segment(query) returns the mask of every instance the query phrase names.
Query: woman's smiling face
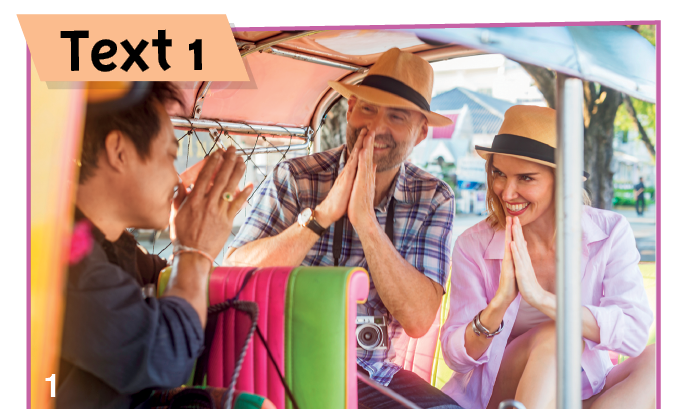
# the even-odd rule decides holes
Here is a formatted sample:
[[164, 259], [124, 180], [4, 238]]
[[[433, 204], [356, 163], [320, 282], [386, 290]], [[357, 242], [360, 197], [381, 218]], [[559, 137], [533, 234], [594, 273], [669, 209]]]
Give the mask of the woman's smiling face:
[[494, 154], [492, 163], [493, 173], [493, 191], [499, 199], [507, 216], [518, 216], [522, 226], [532, 222], [543, 216], [554, 217], [554, 173], [551, 167], [506, 155]]

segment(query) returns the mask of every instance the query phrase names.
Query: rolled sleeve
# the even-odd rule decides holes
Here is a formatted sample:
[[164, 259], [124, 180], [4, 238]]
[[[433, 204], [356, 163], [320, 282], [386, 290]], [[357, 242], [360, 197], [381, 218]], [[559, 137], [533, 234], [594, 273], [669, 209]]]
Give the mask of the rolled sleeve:
[[266, 237], [278, 235], [292, 225], [296, 220], [300, 210], [296, 182], [290, 171], [289, 164], [285, 162], [278, 165], [267, 179], [260, 185], [257, 197], [252, 206], [252, 210], [237, 234], [230, 247], [239, 248], [250, 242]]
[[450, 304], [449, 315], [441, 330], [440, 340], [443, 356], [446, 363], [453, 371], [460, 373], [466, 373], [490, 360], [491, 344], [479, 359], [475, 360], [467, 354], [465, 347], [465, 333], [474, 316], [488, 305], [483, 274], [481, 270], [466, 250], [472, 245], [469, 237], [460, 236], [454, 246], [453, 263], [450, 290]]
[[642, 275], [638, 267], [640, 257], [632, 230], [626, 219], [622, 217], [616, 225], [610, 235], [609, 240], [610, 249], [603, 279], [603, 295], [598, 306], [590, 305], [584, 305], [594, 316], [600, 329], [600, 343], [596, 343], [586, 339], [587, 349], [610, 350], [629, 356], [637, 356], [643, 351], [646, 345], [653, 318], [644, 288]]
[[446, 286], [451, 264], [451, 259], [450, 246], [452, 235], [453, 216], [455, 212], [455, 203], [452, 197], [437, 206], [435, 210], [423, 223], [416, 238], [414, 244], [409, 248], [414, 249], [408, 253], [406, 259], [412, 265], [420, 272], [441, 285], [446, 293]]
[[144, 299], [140, 287], [132, 276], [114, 265], [103, 261], [85, 260], [81, 264], [78, 278], [69, 282], [61, 357], [97, 377], [121, 394], [132, 394], [147, 388], [170, 388], [179, 386], [187, 381], [195, 362], [203, 347], [204, 335], [198, 315], [188, 302], [178, 297], [152, 298]]

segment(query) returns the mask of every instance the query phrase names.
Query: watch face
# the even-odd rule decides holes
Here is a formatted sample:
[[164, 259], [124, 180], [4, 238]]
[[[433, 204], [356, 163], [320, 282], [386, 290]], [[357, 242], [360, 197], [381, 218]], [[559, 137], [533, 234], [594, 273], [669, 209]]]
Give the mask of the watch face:
[[304, 225], [309, 221], [312, 215], [312, 211], [310, 208], [306, 208], [299, 214], [298, 219], [299, 224]]

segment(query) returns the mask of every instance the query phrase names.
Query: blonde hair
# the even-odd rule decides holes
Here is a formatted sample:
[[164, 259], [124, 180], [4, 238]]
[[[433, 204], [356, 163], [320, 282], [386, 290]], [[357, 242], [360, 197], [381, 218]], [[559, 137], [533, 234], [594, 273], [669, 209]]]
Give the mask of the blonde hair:
[[[487, 181], [486, 204], [488, 215], [486, 219], [490, 226], [495, 230], [505, 229], [506, 223], [506, 215], [499, 197], [495, 193], [493, 189], [493, 181], [494, 177], [493, 172], [493, 154], [491, 154], [485, 164], [485, 168], [487, 175]], [[591, 207], [591, 199], [586, 189], [583, 189], [583, 204]], [[554, 178], [556, 174], [556, 168], [551, 168]]]

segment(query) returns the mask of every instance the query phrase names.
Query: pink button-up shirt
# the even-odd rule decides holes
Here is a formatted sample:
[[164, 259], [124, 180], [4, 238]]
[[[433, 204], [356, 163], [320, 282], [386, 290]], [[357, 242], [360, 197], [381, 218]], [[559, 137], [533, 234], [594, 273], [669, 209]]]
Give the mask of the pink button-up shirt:
[[[582, 238], [581, 295], [582, 305], [589, 309], [594, 316], [600, 329], [600, 344], [585, 339], [586, 345], [581, 358], [581, 363], [589, 382], [583, 386], [582, 399], [586, 399], [602, 390], [607, 375], [613, 366], [607, 352], [611, 350], [629, 356], [637, 356], [645, 349], [653, 316], [648, 303], [638, 264], [640, 257], [630, 225], [621, 214], [585, 206], [582, 218]], [[453, 265], [450, 290], [450, 309], [448, 318], [441, 330], [440, 340], [445, 361], [455, 373], [442, 390], [466, 409], [481, 409], [488, 405], [510, 333], [516, 318], [521, 298], [520, 293], [505, 312], [503, 332], [492, 339], [491, 345], [478, 360], [474, 360], [465, 351], [465, 331], [475, 315], [487, 306], [494, 296], [499, 285], [500, 270], [504, 252], [505, 230], [495, 231], [485, 220], [465, 231], [457, 240], [453, 253]]]

